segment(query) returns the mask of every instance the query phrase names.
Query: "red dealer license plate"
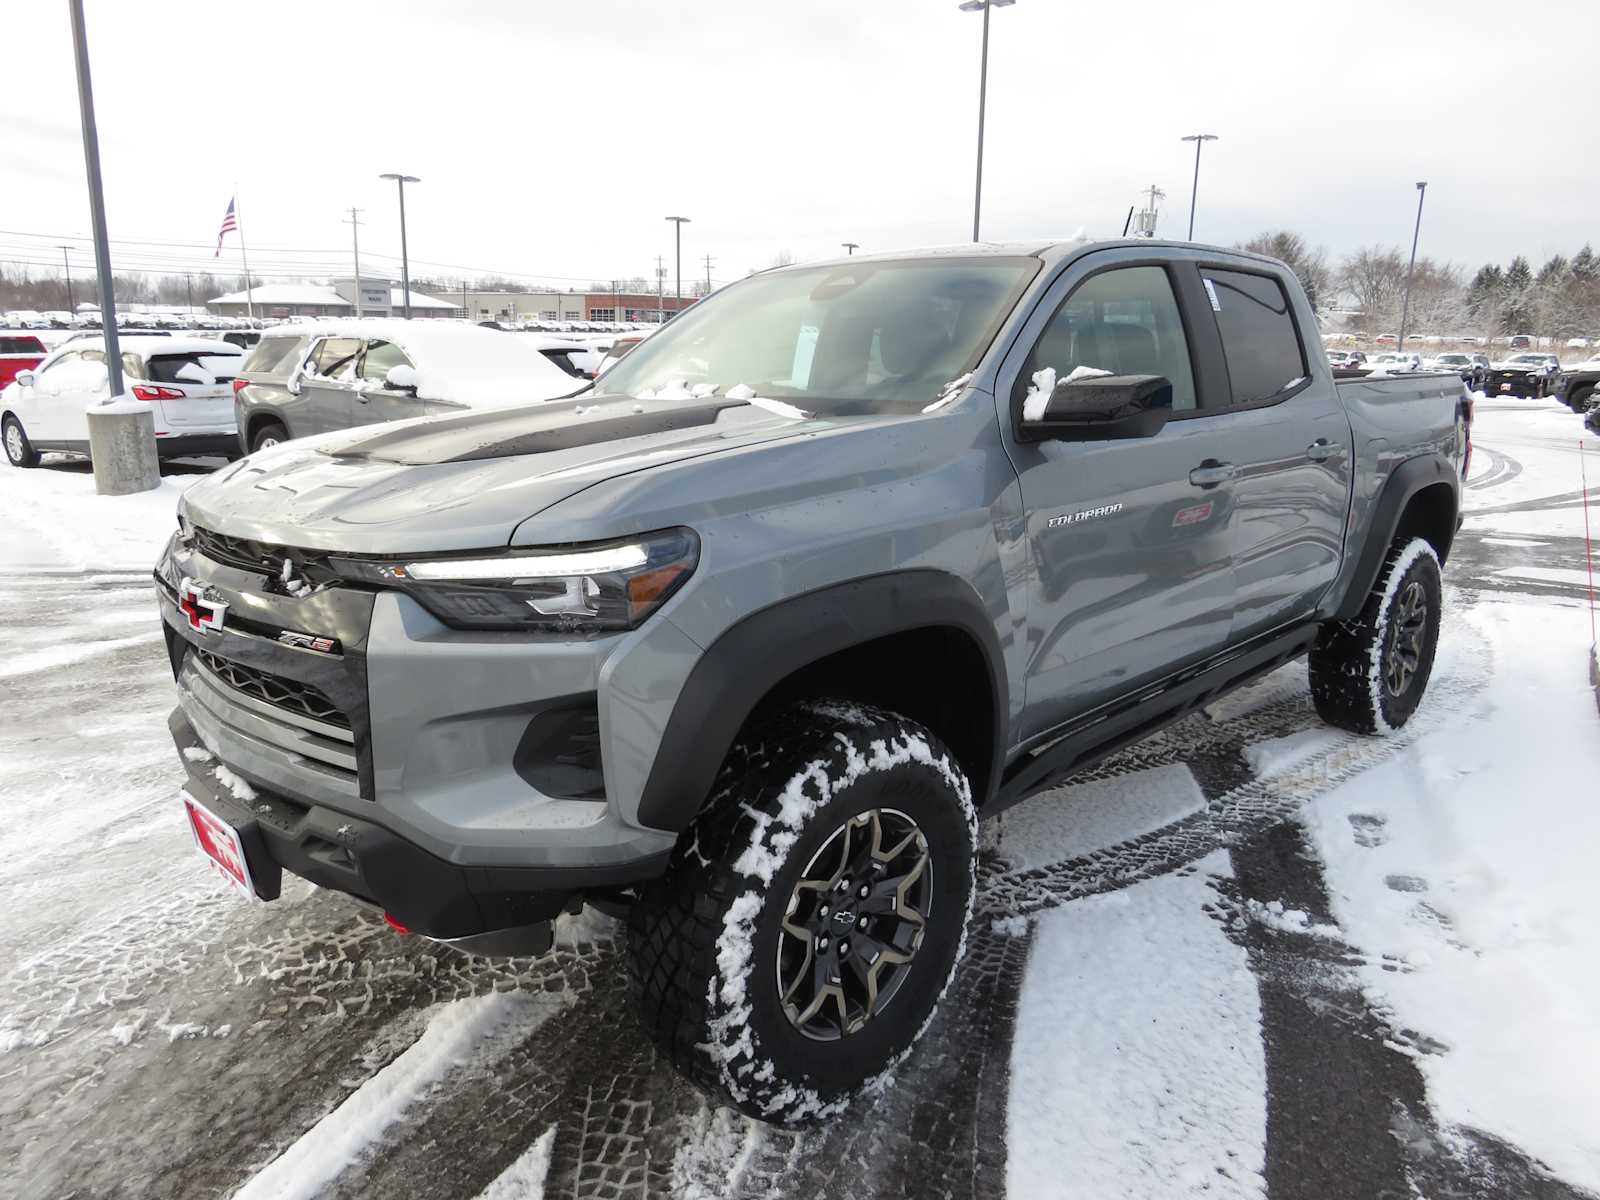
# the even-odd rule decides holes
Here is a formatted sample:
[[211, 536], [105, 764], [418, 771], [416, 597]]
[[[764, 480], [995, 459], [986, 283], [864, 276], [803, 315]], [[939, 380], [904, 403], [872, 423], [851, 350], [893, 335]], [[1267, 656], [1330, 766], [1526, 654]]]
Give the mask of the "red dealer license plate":
[[183, 801], [190, 828], [198, 848], [218, 873], [235, 889], [251, 901], [258, 900], [240, 837], [235, 829], [190, 796], [184, 794]]

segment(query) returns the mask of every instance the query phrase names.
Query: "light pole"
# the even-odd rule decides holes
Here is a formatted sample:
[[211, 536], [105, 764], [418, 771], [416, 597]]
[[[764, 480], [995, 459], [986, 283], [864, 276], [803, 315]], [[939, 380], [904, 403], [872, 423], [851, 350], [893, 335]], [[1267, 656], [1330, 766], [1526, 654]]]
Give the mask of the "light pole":
[[964, 0], [958, 6], [961, 11], [968, 12], [982, 11], [983, 17], [982, 45], [980, 75], [980, 92], [973, 227], [973, 242], [979, 242], [986, 95], [987, 57], [989, 34], [989, 12], [991, 7], [1002, 7], [1014, 4], [1016, 0]]
[[840, 244], [847, 249], [847, 255], [853, 255], [854, 250], [859, 247], [859, 243], [849, 242], [844, 242]]
[[97, 279], [101, 309], [110, 396], [121, 396], [123, 384], [108, 236], [104, 205], [96, 124], [82, 0], [71, 0], [70, 9], [80, 106], [80, 112], [95, 248]]
[[1182, 136], [1181, 141], [1194, 141], [1196, 151], [1195, 164], [1191, 197], [1191, 207], [1188, 231], [1188, 240], [1193, 241], [1193, 236], [1201, 150], [1205, 141], [1218, 140], [1218, 136], [1204, 133]]
[[678, 306], [674, 312], [681, 311], [682, 289], [681, 262], [681, 225], [690, 221], [692, 219], [681, 216], [669, 216], [664, 219], [675, 223], [676, 280], [677, 278], [676, 291]]
[[380, 178], [396, 181], [398, 190], [401, 240], [402, 244], [402, 277], [404, 306], [403, 313], [405, 319], [409, 320], [411, 316], [410, 305], [408, 258], [405, 213], [404, 190], [405, 184], [420, 182], [419, 178], [397, 173], [383, 173]]
[[1420, 230], [1420, 224], [1427, 181], [1419, 181], [1415, 184], [1419, 194], [1412, 249], [1406, 281], [1401, 320], [1396, 345], [1397, 352], [1403, 350], [1409, 307], [1409, 299], [1414, 273]]
[[360, 272], [359, 249], [359, 237], [358, 228], [361, 223], [359, 217], [360, 209], [354, 206], [349, 209], [350, 217], [345, 223], [351, 224], [352, 230], [355, 279], [354, 296], [355, 317], [360, 318], [364, 315], [362, 299], [362, 286]]
[[66, 284], [68, 295], [68, 310], [75, 314], [75, 300], [68, 258], [69, 245], [63, 244], [56, 247], [62, 250]]

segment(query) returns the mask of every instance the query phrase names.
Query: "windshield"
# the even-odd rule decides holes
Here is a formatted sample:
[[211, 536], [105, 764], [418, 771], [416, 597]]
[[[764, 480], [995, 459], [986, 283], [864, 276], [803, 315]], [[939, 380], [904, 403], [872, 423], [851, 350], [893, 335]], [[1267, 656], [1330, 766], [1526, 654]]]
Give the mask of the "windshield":
[[1544, 356], [1533, 354], [1520, 354], [1512, 357], [1509, 361], [1516, 363], [1542, 363], [1545, 361]]
[[645, 398], [707, 398], [717, 394], [780, 399], [808, 412], [834, 415], [920, 411], [950, 383], [973, 368], [1040, 262], [1030, 258], [904, 260], [788, 270], [753, 277], [696, 305], [646, 341], [600, 378], [599, 391]]
[[1464, 355], [1446, 354], [1439, 356], [1437, 362], [1454, 365], [1462, 365], [1467, 363], [1468, 361]]

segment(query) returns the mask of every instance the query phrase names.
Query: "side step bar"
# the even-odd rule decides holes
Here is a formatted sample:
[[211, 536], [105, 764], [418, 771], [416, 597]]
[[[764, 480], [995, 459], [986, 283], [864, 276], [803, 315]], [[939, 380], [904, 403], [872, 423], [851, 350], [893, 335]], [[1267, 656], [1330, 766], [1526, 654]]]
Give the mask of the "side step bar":
[[1111, 703], [1066, 725], [1042, 745], [1016, 759], [1007, 767], [994, 801], [983, 810], [987, 817], [1096, 764], [1111, 754], [1210, 703], [1238, 687], [1308, 652], [1319, 631], [1314, 623], [1260, 639], [1211, 662], [1199, 664], [1125, 700]]

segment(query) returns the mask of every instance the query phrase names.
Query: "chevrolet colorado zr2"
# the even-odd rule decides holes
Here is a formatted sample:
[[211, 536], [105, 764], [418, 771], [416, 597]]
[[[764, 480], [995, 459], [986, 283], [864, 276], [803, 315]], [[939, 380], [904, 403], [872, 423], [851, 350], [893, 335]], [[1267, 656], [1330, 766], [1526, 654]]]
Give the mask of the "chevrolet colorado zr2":
[[1402, 726], [1423, 700], [1441, 624], [1441, 570], [1456, 532], [1472, 415], [1460, 378], [1438, 372], [1334, 381], [1304, 292], [1283, 263], [1233, 250], [1142, 240], [1063, 245], [976, 245], [772, 269], [713, 294], [566, 399], [336, 432], [259, 452], [191, 487], [155, 575], [179, 703], [171, 717], [195, 839], [231, 882], [262, 900], [278, 896], [285, 871], [375, 906], [400, 928], [480, 954], [541, 954], [558, 915], [585, 903], [624, 919], [637, 1016], [664, 1056], [714, 1095], [761, 1119], [790, 1124], [833, 1114], [907, 1055], [953, 976], [972, 910], [979, 822], [1277, 666], [1305, 655], [1316, 709], [1335, 726], [1377, 734]]

